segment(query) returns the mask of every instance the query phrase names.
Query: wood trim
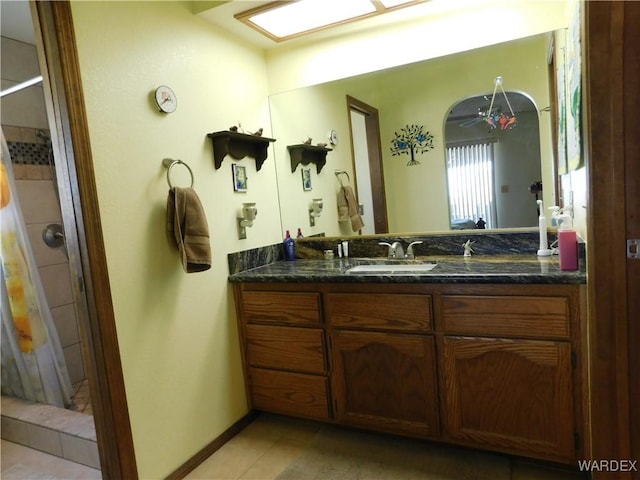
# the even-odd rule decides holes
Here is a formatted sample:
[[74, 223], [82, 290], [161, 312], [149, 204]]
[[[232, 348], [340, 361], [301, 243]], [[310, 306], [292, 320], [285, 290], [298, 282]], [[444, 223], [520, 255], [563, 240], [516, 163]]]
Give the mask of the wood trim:
[[89, 317], [84, 329], [88, 340], [89, 380], [94, 408], [94, 419], [103, 478], [116, 479], [134, 479], [138, 478], [119, 351], [101, 223], [81, 78], [70, 3], [66, 1], [54, 2], [34, 2], [48, 50], [46, 54], [49, 64], [49, 72], [56, 87], [60, 102], [58, 115], [62, 125], [74, 207], [77, 223]]
[[[353, 97], [347, 95], [347, 101], [349, 125], [351, 131], [351, 111], [354, 110], [363, 114], [365, 118], [365, 126], [369, 159], [370, 181], [371, 185], [374, 217], [374, 228], [376, 234], [389, 232], [388, 223], [387, 210], [383, 166], [381, 141], [380, 137], [379, 114], [377, 109]], [[352, 144], [352, 158], [354, 162], [354, 176], [357, 175], [355, 164], [355, 156]], [[354, 178], [354, 182], [357, 187], [357, 178]]]
[[183, 478], [191, 472], [217, 451], [250, 424], [259, 415], [257, 411], [252, 410], [236, 422], [219, 436], [207, 445], [177, 469], [165, 478], [165, 480], [178, 480]]
[[[636, 2], [624, 2], [624, 35], [623, 39], [624, 49], [624, 139], [626, 207], [626, 238], [640, 238], [640, 194], [640, 137], [638, 133], [640, 122], [640, 48], [640, 4]], [[640, 260], [627, 259], [627, 288], [628, 308], [627, 319], [628, 325], [629, 377], [630, 436], [631, 458], [640, 461], [640, 409], [636, 408], [640, 401], [640, 347], [640, 321], [640, 297], [638, 290], [640, 283]], [[640, 472], [636, 472], [631, 478], [640, 479]]]
[[[625, 26], [629, 29], [636, 28], [630, 24], [625, 25], [625, 8], [629, 2], [585, 2], [585, 61], [587, 74], [585, 79], [587, 166], [589, 172], [588, 249], [588, 304], [590, 323], [589, 341], [592, 445], [592, 459], [630, 459], [629, 377], [627, 287], [627, 260], [625, 254], [625, 224], [626, 220], [625, 177], [625, 135], [637, 136], [638, 124], [628, 125], [623, 114], [627, 91], [638, 88], [638, 80], [625, 78], [624, 73], [625, 51], [635, 47], [624, 43]], [[607, 477], [607, 473], [594, 472], [594, 479]], [[619, 478], [630, 478], [630, 474], [619, 472]]]

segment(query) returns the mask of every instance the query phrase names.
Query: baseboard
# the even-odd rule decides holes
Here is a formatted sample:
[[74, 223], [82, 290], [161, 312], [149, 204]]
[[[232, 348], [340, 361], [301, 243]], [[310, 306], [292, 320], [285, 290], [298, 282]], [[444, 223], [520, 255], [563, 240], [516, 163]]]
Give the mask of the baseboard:
[[239, 433], [257, 417], [258, 412], [252, 410], [240, 419], [197, 453], [186, 462], [173, 472], [167, 476], [165, 480], [178, 480], [182, 479], [202, 463], [225, 444]]

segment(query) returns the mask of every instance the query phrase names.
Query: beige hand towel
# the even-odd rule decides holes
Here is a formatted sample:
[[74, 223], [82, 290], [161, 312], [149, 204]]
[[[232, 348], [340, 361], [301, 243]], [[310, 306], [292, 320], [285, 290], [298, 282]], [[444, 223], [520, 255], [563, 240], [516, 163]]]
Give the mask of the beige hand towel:
[[352, 231], [357, 231], [364, 227], [363, 221], [358, 211], [358, 205], [352, 188], [348, 185], [341, 187], [339, 192], [337, 201], [339, 217], [340, 219], [349, 218], [351, 222]]
[[174, 187], [169, 190], [167, 205], [167, 228], [170, 240], [177, 248], [180, 254], [184, 270], [188, 273], [204, 271], [211, 268], [211, 252], [209, 239], [208, 224], [200, 199], [192, 188], [184, 188]]

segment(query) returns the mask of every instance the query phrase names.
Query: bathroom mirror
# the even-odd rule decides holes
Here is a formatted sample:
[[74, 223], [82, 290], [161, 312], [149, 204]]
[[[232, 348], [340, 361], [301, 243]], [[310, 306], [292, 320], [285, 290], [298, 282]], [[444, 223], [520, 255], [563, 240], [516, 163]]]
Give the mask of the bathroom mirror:
[[[505, 91], [523, 93], [531, 103], [518, 125], [518, 136], [533, 128], [525, 137], [534, 138], [537, 131], [538, 144], [523, 143], [510, 155], [512, 168], [526, 157], [538, 156], [539, 176], [531, 172], [526, 182], [541, 181], [545, 187], [542, 196], [546, 206], [555, 205], [552, 122], [549, 105], [551, 100], [548, 57], [553, 31], [535, 36], [344, 79], [272, 95], [269, 100], [273, 135], [280, 140], [274, 147], [283, 230], [305, 224], [306, 208], [312, 197], [324, 197], [324, 210], [316, 225], [304, 234], [324, 233], [329, 236], [356, 235], [347, 222], [338, 222], [336, 195], [345, 176], [334, 176], [335, 170], [347, 172], [353, 189], [362, 174], [354, 170], [352, 149], [360, 148], [351, 142], [352, 128], [345, 97], [350, 96], [374, 107], [379, 113], [380, 141], [389, 232], [406, 233], [446, 231], [452, 228], [450, 213], [447, 180], [446, 144], [449, 140], [446, 131], [447, 117], [461, 100], [492, 95], [496, 76], [503, 76]], [[331, 130], [337, 131], [340, 140], [327, 155], [327, 164], [320, 174], [313, 171], [313, 191], [304, 192], [299, 183], [300, 172], [291, 172], [286, 146], [311, 137], [313, 142], [327, 142]], [[408, 156], [393, 156], [390, 147], [396, 131], [410, 124], [420, 125], [434, 137], [434, 148], [416, 155], [419, 165], [407, 166]], [[536, 197], [520, 184], [515, 185], [498, 180], [498, 191], [507, 194], [522, 192], [521, 209], [528, 214], [516, 222], [506, 222], [496, 227], [536, 226]], [[505, 101], [499, 101], [503, 108], [507, 108]]]

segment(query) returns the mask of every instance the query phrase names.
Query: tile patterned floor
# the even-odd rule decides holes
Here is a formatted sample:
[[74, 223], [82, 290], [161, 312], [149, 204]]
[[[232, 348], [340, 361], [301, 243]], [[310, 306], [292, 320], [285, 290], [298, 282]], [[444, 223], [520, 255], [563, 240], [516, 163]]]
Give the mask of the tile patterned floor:
[[1, 440], [1, 471], [0, 475], [3, 480], [63, 480], [80, 479], [84, 480], [103, 479], [100, 470], [92, 468], [8, 441]]
[[45, 479], [88, 478], [101, 478], [95, 430], [87, 380], [74, 385], [73, 408], [66, 409], [25, 401], [11, 397], [2, 396], [2, 449], [0, 458], [2, 466], [2, 479], [41, 480]]
[[[320, 424], [273, 415], [261, 414], [256, 420], [184, 478], [191, 480], [275, 480], [297, 456], [304, 452], [310, 442], [321, 428]], [[585, 477], [576, 473], [566, 471], [531, 462], [512, 460], [510, 464], [510, 480], [583, 480]], [[456, 455], [464, 455], [469, 451], [465, 449], [456, 449]]]
[[[184, 478], [188, 480], [274, 480], [306, 449], [321, 427], [318, 423], [267, 414], [261, 414], [255, 421]], [[77, 479], [90, 480], [102, 478], [100, 471], [50, 455], [2, 440], [2, 464], [1, 479], [6, 480], [48, 480]], [[585, 477], [569, 472], [554, 469], [532, 462], [513, 460], [511, 464], [510, 480], [583, 480]], [[458, 449], [459, 455], [464, 455], [467, 449]]]

